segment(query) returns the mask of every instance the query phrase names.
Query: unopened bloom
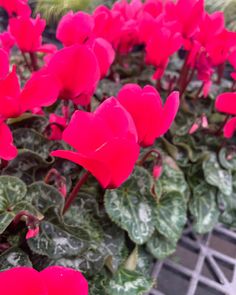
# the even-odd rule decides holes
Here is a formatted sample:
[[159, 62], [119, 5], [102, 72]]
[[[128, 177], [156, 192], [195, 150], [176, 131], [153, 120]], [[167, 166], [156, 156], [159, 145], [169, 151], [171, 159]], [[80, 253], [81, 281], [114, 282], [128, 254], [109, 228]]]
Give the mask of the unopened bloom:
[[138, 133], [138, 137], [139, 143], [143, 146], [149, 146], [153, 144], [156, 138], [161, 136], [167, 132], [171, 125], [175, 117], [179, 107], [179, 92], [172, 92], [167, 99], [164, 105], [162, 103], [161, 97], [155, 88], [151, 86], [146, 86], [142, 89], [139, 85], [135, 84], [127, 84], [122, 88], [118, 94], [117, 99], [123, 106], [131, 115], [135, 123], [136, 128]]
[[[47, 268], [40, 272], [28, 267], [19, 267], [0, 272], [0, 294], [13, 295], [68, 295], [66, 294], [75, 295], [88, 295], [88, 284], [86, 280], [80, 272], [72, 269], [58, 266], [53, 266]], [[14, 279], [14, 283], [12, 283], [13, 277]]]
[[128, 177], [132, 171], [139, 154], [139, 146], [137, 142], [137, 132], [133, 121], [130, 115], [115, 98], [109, 98], [98, 107], [94, 113], [89, 113], [81, 111], [76, 111], [72, 117], [71, 121], [63, 134], [63, 140], [72, 146], [77, 151], [65, 150], [58, 150], [51, 153], [54, 156], [70, 160], [82, 166], [95, 176], [104, 188], [114, 188], [120, 186]]

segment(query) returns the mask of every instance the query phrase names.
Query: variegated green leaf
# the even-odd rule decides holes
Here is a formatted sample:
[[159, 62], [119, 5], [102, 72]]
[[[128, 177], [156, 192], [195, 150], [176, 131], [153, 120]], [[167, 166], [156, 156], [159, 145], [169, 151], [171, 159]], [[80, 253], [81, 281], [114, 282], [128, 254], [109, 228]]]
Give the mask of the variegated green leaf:
[[196, 186], [193, 190], [193, 195], [190, 201], [189, 206], [190, 211], [193, 216], [194, 220], [194, 225], [193, 227], [196, 232], [202, 234], [211, 231], [217, 222], [220, 214], [219, 210], [216, 203], [216, 197], [217, 189], [212, 186], [204, 182]]
[[108, 285], [106, 290], [109, 295], [141, 295], [148, 291], [152, 288], [153, 282], [151, 278], [143, 276], [143, 275], [137, 272], [121, 269], [110, 281]]
[[122, 186], [115, 190], [107, 190], [105, 194], [105, 207], [108, 214], [111, 219], [121, 227], [128, 232], [129, 236], [134, 242], [138, 244], [142, 244], [146, 242], [150, 237], [154, 230], [154, 220], [155, 216], [153, 210], [156, 205], [154, 198], [151, 193], [152, 180], [148, 172], [144, 169], [138, 166], [133, 174]]
[[147, 248], [150, 253], [157, 259], [161, 260], [174, 253], [176, 249], [176, 241], [172, 240], [169, 240], [164, 236], [155, 231], [154, 233], [147, 243]]
[[230, 195], [232, 192], [232, 176], [230, 171], [222, 169], [219, 164], [215, 153], [210, 153], [208, 158], [207, 159], [203, 161], [203, 169], [205, 177], [206, 182], [218, 188], [222, 193], [226, 195]]

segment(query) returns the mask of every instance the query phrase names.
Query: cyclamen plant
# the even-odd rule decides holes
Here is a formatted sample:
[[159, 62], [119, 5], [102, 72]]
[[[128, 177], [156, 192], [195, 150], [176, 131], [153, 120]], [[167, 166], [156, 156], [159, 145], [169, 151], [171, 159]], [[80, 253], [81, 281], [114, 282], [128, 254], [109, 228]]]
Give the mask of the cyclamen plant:
[[[194, 231], [201, 234], [211, 231], [218, 221], [228, 226], [236, 227], [236, 150], [234, 133], [236, 129], [236, 34], [225, 27], [223, 12], [209, 13], [204, 9], [204, 0], [146, 0], [118, 1], [110, 8], [101, 4], [91, 13], [79, 12], [69, 12], [59, 21], [56, 37], [61, 43], [60, 49], [52, 44], [44, 44], [42, 35], [47, 22], [38, 15], [33, 18], [27, 0], [0, 1], [0, 5], [9, 15], [8, 29], [0, 34], [0, 279], [0, 294], [39, 295], [84, 295], [88, 294], [95, 295], [139, 295], [149, 291], [154, 283], [150, 276], [150, 270], [155, 259], [162, 259], [172, 254], [187, 222], [192, 223]], [[225, 70], [230, 64], [231, 78], [226, 79]]]

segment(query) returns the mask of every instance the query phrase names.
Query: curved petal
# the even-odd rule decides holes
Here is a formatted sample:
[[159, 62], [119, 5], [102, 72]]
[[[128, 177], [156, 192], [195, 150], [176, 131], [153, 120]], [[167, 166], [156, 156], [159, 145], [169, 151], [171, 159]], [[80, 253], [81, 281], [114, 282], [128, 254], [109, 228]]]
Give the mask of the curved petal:
[[94, 20], [92, 16], [90, 14], [80, 11], [76, 13], [73, 13], [73, 11], [69, 11], [66, 15], [62, 17], [57, 28], [57, 31], [56, 36], [58, 40], [62, 42], [64, 46], [69, 46], [73, 45], [77, 43], [79, 44], [83, 44], [87, 39], [91, 37], [94, 25]]
[[82, 274], [78, 271], [71, 269], [58, 266], [51, 266], [53, 267], [49, 267], [44, 270], [40, 272], [40, 277], [47, 287], [48, 291], [47, 295], [88, 295], [88, 284], [86, 280]]
[[90, 113], [82, 111], [76, 111], [73, 115], [71, 120], [69, 124], [63, 133], [63, 140], [69, 144], [79, 152], [83, 154], [88, 154], [94, 151], [109, 140], [112, 134], [105, 122], [101, 118], [97, 117], [94, 113]]
[[158, 137], [166, 133], [171, 126], [174, 120], [176, 115], [179, 108], [180, 101], [179, 100], [179, 92], [175, 91], [176, 92], [172, 92], [168, 97], [164, 105], [162, 113], [162, 119], [160, 123], [160, 127], [158, 131], [157, 132], [157, 137]]
[[[12, 134], [9, 128], [4, 122], [0, 123], [0, 158], [7, 160], [10, 160], [16, 157], [18, 152], [17, 151], [16, 147], [13, 144], [13, 139]], [[1, 291], [0, 293], [1, 295]]]
[[236, 117], [233, 118], [232, 118], [225, 124], [224, 128], [223, 132], [224, 130], [224, 136], [227, 138], [231, 138], [233, 135], [236, 129]]
[[215, 106], [218, 111], [229, 114], [236, 115], [236, 92], [226, 92], [228, 93], [223, 93], [219, 95], [216, 99]]
[[12, 268], [12, 269], [1, 272], [0, 273], [0, 294], [5, 295], [48, 295], [48, 293], [45, 287], [44, 283], [40, 277], [39, 273], [35, 270], [31, 268], [23, 267], [20, 267], [16, 268]]
[[0, 69], [0, 79], [1, 79], [5, 78], [8, 73], [9, 69], [9, 57], [6, 51], [0, 48], [0, 66], [1, 64]]
[[98, 63], [95, 54], [85, 45], [75, 45], [60, 50], [51, 58], [48, 64], [48, 69], [50, 73], [57, 77], [60, 82], [61, 88], [60, 97], [66, 99], [73, 99], [84, 93], [92, 93], [100, 77], [100, 73]]
[[94, 154], [89, 156], [82, 155], [82, 154], [70, 151], [60, 150], [56, 150], [58, 151], [53, 151], [51, 154], [52, 156], [61, 158], [69, 160], [76, 163], [76, 164], [80, 165], [90, 172], [100, 183], [105, 189], [109, 184], [111, 180], [111, 171], [109, 171], [108, 167], [106, 167], [104, 163], [98, 160], [94, 157]]
[[94, 113], [97, 117], [101, 118], [108, 127], [110, 130], [113, 137], [117, 137], [121, 138], [124, 137], [129, 138], [135, 141], [138, 139], [135, 125], [131, 115], [128, 110], [121, 105], [118, 100], [113, 97], [111, 97], [103, 102], [96, 110]]
[[[52, 75], [44, 73], [38, 72], [37, 72], [28, 80], [24, 87], [20, 96], [20, 102], [22, 110], [22, 112], [38, 107], [49, 106], [53, 104], [57, 99], [59, 94], [60, 86], [57, 80]], [[49, 85], [49, 87], [44, 87], [45, 85]]]
[[12, 72], [4, 79], [0, 80], [0, 116], [6, 119], [12, 117], [14, 117], [20, 115], [19, 94], [20, 96], [20, 86], [18, 78], [16, 72], [16, 68], [14, 65]]

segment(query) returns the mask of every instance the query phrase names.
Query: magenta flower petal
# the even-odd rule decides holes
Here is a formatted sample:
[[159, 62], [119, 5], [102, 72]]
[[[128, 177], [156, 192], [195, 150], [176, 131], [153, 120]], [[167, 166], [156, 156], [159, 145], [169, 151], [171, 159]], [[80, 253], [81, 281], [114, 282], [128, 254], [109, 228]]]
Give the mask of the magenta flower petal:
[[74, 13], [71, 11], [64, 15], [60, 21], [58, 26], [56, 35], [58, 40], [62, 42], [64, 46], [69, 46], [73, 45], [77, 43], [82, 44], [91, 37], [93, 32], [94, 22], [93, 17], [87, 13], [79, 11], [80, 12]]
[[123, 87], [119, 92], [117, 97], [119, 101], [126, 109], [131, 115], [134, 121], [138, 134], [139, 143], [143, 146], [148, 146], [153, 144], [156, 138], [162, 135], [167, 132], [171, 125], [176, 115], [179, 105], [179, 96], [177, 92], [173, 92], [167, 99], [166, 103], [162, 107], [162, 102], [159, 94], [154, 87], [150, 86], [145, 86], [143, 90], [141, 87], [135, 84], [128, 84]]
[[221, 112], [229, 114], [236, 115], [236, 92], [226, 92], [228, 93], [223, 93], [219, 95], [216, 99], [215, 106], [218, 111]]
[[138, 158], [139, 152], [139, 146], [137, 143], [137, 132], [133, 121], [130, 115], [115, 98], [111, 98], [104, 101], [94, 113], [88, 113], [81, 111], [76, 111], [72, 118], [70, 123], [63, 133], [63, 139], [77, 150], [76, 152], [59, 150], [51, 153], [52, 156], [64, 158], [74, 162], [82, 166], [93, 174], [104, 188], [112, 188], [117, 187], [125, 181], [131, 173]]
[[20, 114], [20, 106], [19, 102], [20, 90], [20, 86], [18, 78], [16, 72], [16, 67], [13, 67], [12, 72], [4, 79], [0, 80], [0, 119], [7, 119], [13, 117], [19, 116]]
[[[23, 267], [19, 267], [17, 268], [13, 268], [9, 270], [1, 272], [0, 273], [0, 294], [13, 295], [48, 295], [48, 293], [45, 285], [43, 281], [40, 277], [38, 272], [35, 270], [31, 268]], [[56, 294], [59, 295], [60, 293]]]
[[176, 92], [172, 92], [168, 97], [163, 107], [162, 115], [162, 119], [161, 126], [160, 130], [158, 130], [157, 137], [158, 137], [166, 133], [171, 126], [171, 125], [173, 122], [178, 111], [180, 102], [179, 99], [179, 92], [175, 91]]
[[[13, 139], [12, 134], [8, 126], [3, 122], [1, 122], [0, 125], [0, 158], [4, 159], [5, 160], [10, 160], [16, 157], [18, 152], [17, 151], [16, 147], [13, 144]], [[0, 294], [2, 294], [1, 291]]]
[[227, 138], [231, 138], [233, 135], [236, 129], [236, 117], [231, 118], [225, 125], [224, 128], [223, 132], [224, 130], [224, 136]]
[[90, 48], [85, 45], [73, 45], [75, 46], [68, 47], [58, 51], [50, 60], [48, 64], [47, 71], [58, 79], [61, 89], [60, 94], [60, 98], [67, 99], [77, 99], [80, 95], [89, 94], [91, 96], [99, 80], [100, 76], [99, 66], [95, 55]]
[[9, 21], [9, 28], [11, 33], [15, 38], [18, 48], [24, 52], [34, 52], [39, 50], [37, 49], [41, 46], [42, 38], [42, 33], [44, 30], [46, 25], [46, 21], [42, 19], [41, 20], [39, 15], [37, 15], [36, 19], [34, 19], [24, 16], [16, 18], [11, 18]]
[[98, 60], [98, 62], [100, 70], [101, 79], [105, 77], [107, 74], [109, 69], [115, 58], [115, 52], [113, 48], [109, 42], [102, 38], [96, 38], [94, 41], [93, 50]]
[[54, 267], [49, 267], [40, 272], [40, 277], [44, 283], [47, 287], [48, 293], [47, 291], [47, 295], [88, 295], [88, 284], [86, 280], [83, 275], [79, 272], [75, 270], [63, 267], [57, 266], [52, 266]]
[[[24, 87], [20, 96], [21, 111], [24, 112], [27, 110], [30, 110], [37, 107], [49, 106], [53, 104], [57, 99], [59, 94], [60, 86], [60, 85], [56, 79], [51, 75], [42, 72], [38, 72], [34, 74], [33, 74], [31, 78], [27, 81]], [[48, 85], [50, 87], [41, 87], [44, 85]]]
[[0, 66], [1, 64], [0, 69], [0, 79], [2, 79], [6, 77], [8, 73], [9, 69], [9, 57], [6, 51], [0, 48]]

